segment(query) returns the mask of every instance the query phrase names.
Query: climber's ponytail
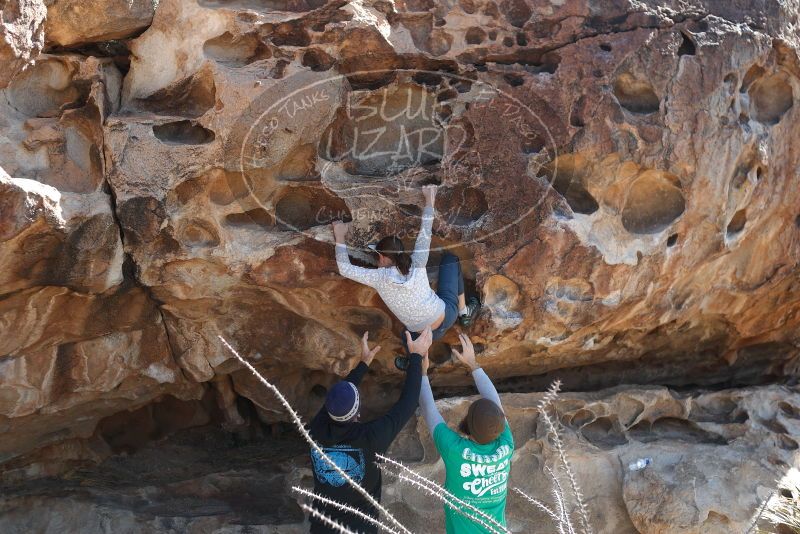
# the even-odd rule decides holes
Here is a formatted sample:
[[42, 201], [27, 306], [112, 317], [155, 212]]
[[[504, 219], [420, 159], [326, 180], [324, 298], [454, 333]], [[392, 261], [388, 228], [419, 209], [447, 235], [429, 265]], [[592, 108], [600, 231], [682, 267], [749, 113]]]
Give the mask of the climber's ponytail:
[[375, 249], [380, 254], [390, 259], [402, 274], [406, 275], [410, 272], [411, 266], [411, 257], [405, 250], [403, 242], [397, 236], [388, 236], [379, 241]]

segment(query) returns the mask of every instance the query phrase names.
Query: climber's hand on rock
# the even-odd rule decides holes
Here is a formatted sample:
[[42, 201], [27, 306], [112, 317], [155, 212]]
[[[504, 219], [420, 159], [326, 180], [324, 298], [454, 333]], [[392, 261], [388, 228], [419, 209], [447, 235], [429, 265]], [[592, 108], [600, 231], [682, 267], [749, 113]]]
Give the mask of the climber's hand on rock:
[[371, 350], [368, 345], [368, 339], [369, 333], [368, 331], [363, 334], [361, 342], [362, 354], [361, 360], [367, 365], [369, 366], [374, 358], [381, 348], [380, 344], [376, 346]]
[[433, 207], [434, 205], [436, 195], [438, 186], [434, 184], [429, 184], [431, 185], [426, 185], [422, 187], [422, 189], [426, 205], [426, 207]]
[[432, 331], [429, 325], [422, 332], [416, 340], [412, 340], [410, 332], [405, 332], [408, 348], [411, 353], [415, 353], [423, 356], [423, 358], [427, 356], [428, 350], [432, 343]]
[[476, 370], [479, 366], [476, 361], [473, 346], [468, 336], [462, 333], [459, 333], [459, 337], [462, 347], [462, 351], [460, 352], [454, 348], [452, 349], [452, 353], [455, 358], [469, 367], [471, 371]]
[[332, 221], [332, 227], [334, 236], [336, 243], [345, 243], [345, 237], [349, 229], [350, 224], [340, 221]]

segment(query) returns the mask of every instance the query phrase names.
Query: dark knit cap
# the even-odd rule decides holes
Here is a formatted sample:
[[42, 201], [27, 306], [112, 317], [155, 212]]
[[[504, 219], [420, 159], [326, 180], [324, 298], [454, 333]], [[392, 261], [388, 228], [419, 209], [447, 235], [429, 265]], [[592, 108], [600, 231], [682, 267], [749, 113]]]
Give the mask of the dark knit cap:
[[329, 391], [326, 398], [325, 405], [326, 410], [331, 418], [335, 421], [340, 422], [346, 422], [351, 420], [359, 413], [360, 405], [360, 396], [357, 388], [353, 383], [346, 381], [340, 381], [333, 386]]
[[481, 398], [470, 405], [465, 421], [467, 429], [471, 438], [476, 442], [480, 444], [485, 444], [494, 441], [503, 432], [505, 425], [505, 417], [499, 406], [493, 402], [485, 398]]

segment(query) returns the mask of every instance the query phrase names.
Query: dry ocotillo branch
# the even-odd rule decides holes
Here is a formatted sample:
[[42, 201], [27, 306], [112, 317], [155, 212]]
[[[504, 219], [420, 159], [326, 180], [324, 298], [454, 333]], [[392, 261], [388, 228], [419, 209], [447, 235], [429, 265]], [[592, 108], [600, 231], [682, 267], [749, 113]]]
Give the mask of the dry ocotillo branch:
[[402, 532], [406, 534], [412, 534], [409, 530], [392, 516], [378, 501], [356, 482], [334, 462], [328, 456], [313, 439], [305, 428], [300, 417], [282, 394], [278, 388], [264, 378], [252, 365], [239, 355], [237, 351], [221, 336], [218, 336], [221, 341], [242, 364], [263, 384], [272, 391], [290, 415], [295, 426], [308, 443], [324, 460], [334, 470], [353, 488], [377, 509], [394, 525]]
[[[574, 476], [573, 471], [566, 454], [558, 430], [558, 423], [552, 418], [548, 412], [548, 408], [556, 398], [560, 390], [561, 382], [556, 380], [550, 387], [541, 400], [538, 405], [539, 410], [550, 433], [559, 459], [563, 466], [577, 505], [583, 534], [593, 534], [588, 519], [588, 513], [585, 506], [580, 488]], [[568, 523], [569, 530], [573, 530], [572, 525]]]
[[320, 520], [320, 521], [340, 534], [358, 534], [349, 529], [313, 507], [305, 504], [301, 504], [301, 508], [312, 516]]
[[519, 488], [513, 488], [513, 490], [519, 494], [528, 501], [532, 504], [536, 506], [551, 517], [554, 521], [559, 522], [560, 520], [559, 516], [551, 509], [546, 505], [540, 501], [528, 495]]
[[[401, 470], [421, 484], [424, 485], [432, 492], [438, 492], [437, 497], [446, 496], [449, 500], [458, 504], [468, 509], [492, 524], [494, 528], [499, 529], [500, 532], [509, 533], [508, 529], [495, 519], [471, 504], [456, 497], [444, 487], [412, 470], [400, 462], [383, 455], [378, 454], [376, 457], [387, 464], [395, 467]], [[396, 475], [398, 473], [391, 473]], [[467, 516], [471, 519], [473, 517]]]
[[428, 486], [427, 484], [423, 484], [413, 478], [409, 477], [402, 472], [393, 472], [384, 465], [379, 464], [382, 470], [397, 477], [400, 480], [409, 484], [413, 487], [419, 489], [440, 500], [447, 506], [464, 517], [480, 525], [493, 534], [507, 534], [508, 532], [504, 527], [502, 531], [494, 528], [489, 524], [478, 517], [472, 515], [459, 508], [455, 503], [448, 499], [446, 494]]
[[390, 533], [391, 534], [398, 534], [398, 532], [392, 528], [384, 524], [354, 507], [320, 495], [306, 489], [296, 486], [292, 488], [295, 492], [308, 497], [311, 499], [327, 504], [344, 512], [349, 513], [376, 526], [380, 529]]

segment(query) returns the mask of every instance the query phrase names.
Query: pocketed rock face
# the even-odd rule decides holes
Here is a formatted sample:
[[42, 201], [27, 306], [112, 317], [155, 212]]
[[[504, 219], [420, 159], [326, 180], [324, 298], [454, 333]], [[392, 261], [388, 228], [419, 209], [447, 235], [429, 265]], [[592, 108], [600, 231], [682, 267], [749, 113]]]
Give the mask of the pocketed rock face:
[[[796, 461], [798, 423], [796, 406], [800, 397], [795, 389], [774, 386], [707, 393], [679, 393], [663, 388], [619, 388], [586, 395], [563, 394], [554, 405], [563, 428], [560, 434], [587, 506], [589, 522], [595, 532], [612, 534], [657, 533], [723, 534], [747, 531], [757, 507]], [[516, 450], [513, 461], [509, 488], [519, 488], [528, 495], [554, 507], [548, 468], [557, 474], [570, 500], [569, 484], [545, 424], [536, 407], [542, 394], [503, 395], [502, 403], [514, 433]], [[391, 477], [391, 483], [384, 493], [384, 503], [406, 521], [413, 532], [444, 531], [439, 501]], [[415, 427], [409, 424], [389, 454], [406, 462], [419, 473], [441, 484], [445, 473], [424, 421], [419, 420]], [[557, 531], [550, 517], [510, 490], [506, 515], [513, 532], [544, 532]], [[454, 399], [438, 402], [448, 424], [454, 428], [466, 414], [468, 399]], [[653, 464], [640, 471], [630, 471], [628, 465], [642, 458], [651, 458]]]
[[[471, 331], [484, 366], [501, 387], [512, 392], [542, 387], [559, 375], [568, 388], [589, 390], [623, 382], [686, 385], [744, 384], [778, 379], [795, 371], [800, 323], [798, 139], [800, 126], [797, 1], [725, 2], [622, 2], [598, 8], [589, 2], [270, 2], [191, 0], [125, 3], [57, 1], [49, 3], [45, 53], [0, 86], [0, 156], [2, 199], [0, 250], [3, 337], [0, 363], [16, 370], [0, 375], [6, 455], [22, 455], [49, 441], [89, 435], [101, 419], [169, 394], [181, 398], [216, 397], [228, 426], [242, 425], [237, 406], [252, 401], [256, 418], [270, 424], [287, 418], [272, 396], [231, 358], [217, 336], [222, 335], [280, 387], [305, 415], [316, 409], [329, 386], [356, 364], [361, 333], [383, 346], [362, 389], [372, 411], [388, 406], [401, 376], [393, 367], [401, 327], [372, 290], [337, 276], [329, 221], [352, 218], [353, 261], [373, 261], [360, 247], [391, 232], [413, 240], [419, 221], [422, 183], [441, 181], [431, 266], [448, 250], [461, 257], [469, 291], [481, 295], [486, 307]], [[461, 393], [469, 380], [448, 358], [453, 332], [434, 346], [433, 384], [443, 392]], [[51, 409], [66, 426], [81, 417], [81, 432], [38, 440]], [[34, 367], [81, 377], [60, 382], [53, 396], [53, 373], [32, 377]], [[111, 368], [89, 364], [101, 349], [122, 363]], [[59, 405], [64, 394], [81, 408]]]

